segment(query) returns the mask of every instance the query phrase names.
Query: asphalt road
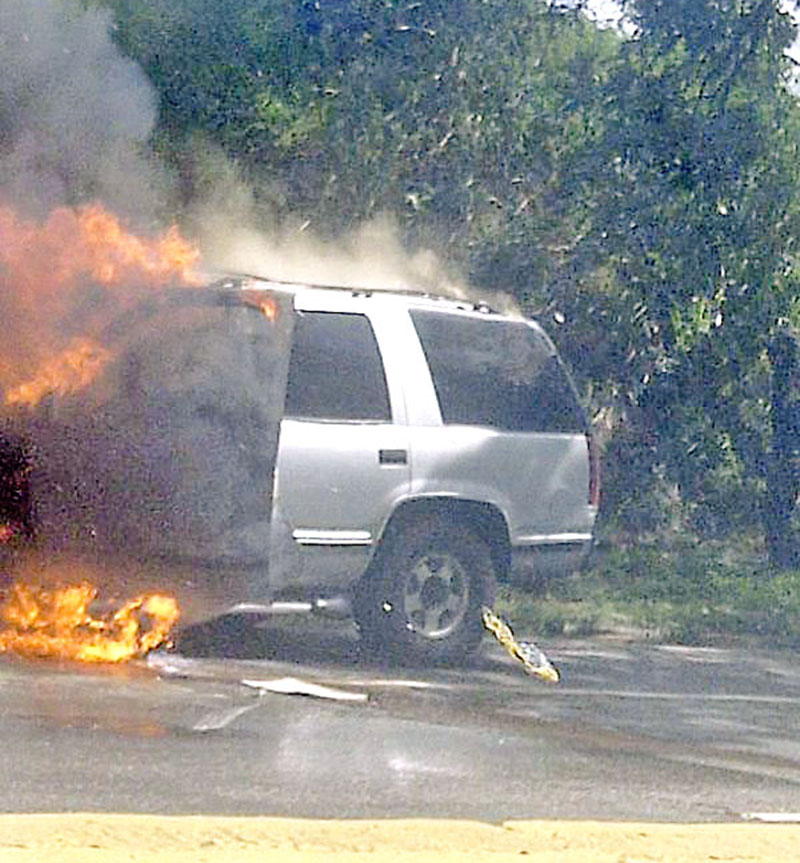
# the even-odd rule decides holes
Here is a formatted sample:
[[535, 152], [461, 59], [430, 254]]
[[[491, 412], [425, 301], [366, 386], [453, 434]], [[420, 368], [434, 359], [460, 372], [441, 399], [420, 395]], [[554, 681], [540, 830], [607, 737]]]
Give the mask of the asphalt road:
[[[669, 647], [596, 640], [541, 644], [564, 675], [561, 684], [551, 685], [526, 677], [520, 667], [489, 641], [469, 667], [461, 669], [387, 669], [360, 657], [348, 627], [284, 622], [237, 650], [185, 643], [194, 654], [160, 654], [124, 667], [81, 667], [0, 657], [0, 734], [6, 743], [0, 765], [0, 811], [263, 815], [328, 818], [452, 817], [499, 821], [515, 818], [568, 818], [691, 821], [739, 820], [748, 813], [800, 813], [800, 667], [791, 653]], [[347, 701], [266, 691], [257, 686], [287, 678], [321, 685], [352, 695]]]

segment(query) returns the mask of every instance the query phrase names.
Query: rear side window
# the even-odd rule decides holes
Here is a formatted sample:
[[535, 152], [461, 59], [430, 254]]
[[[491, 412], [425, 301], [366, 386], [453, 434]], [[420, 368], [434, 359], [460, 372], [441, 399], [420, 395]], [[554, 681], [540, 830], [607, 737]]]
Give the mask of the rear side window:
[[286, 397], [286, 416], [298, 418], [353, 421], [389, 421], [391, 417], [386, 382], [380, 354], [370, 322], [364, 315], [313, 312], [298, 314], [295, 322]]
[[485, 320], [422, 310], [412, 310], [411, 315], [430, 367], [444, 422], [448, 424], [476, 425], [517, 432], [583, 432], [587, 426], [570, 380], [547, 338], [538, 330], [520, 321]]

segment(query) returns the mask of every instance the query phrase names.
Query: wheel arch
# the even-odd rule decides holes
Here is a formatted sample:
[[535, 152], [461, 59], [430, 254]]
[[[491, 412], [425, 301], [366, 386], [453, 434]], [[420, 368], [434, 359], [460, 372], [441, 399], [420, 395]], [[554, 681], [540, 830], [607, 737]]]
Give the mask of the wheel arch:
[[460, 498], [443, 496], [415, 498], [403, 501], [393, 512], [382, 530], [373, 561], [379, 560], [382, 548], [386, 547], [395, 535], [406, 528], [411, 522], [437, 519], [467, 527], [488, 546], [497, 581], [506, 582], [510, 574], [511, 552], [509, 533], [505, 517], [499, 508], [490, 503]]

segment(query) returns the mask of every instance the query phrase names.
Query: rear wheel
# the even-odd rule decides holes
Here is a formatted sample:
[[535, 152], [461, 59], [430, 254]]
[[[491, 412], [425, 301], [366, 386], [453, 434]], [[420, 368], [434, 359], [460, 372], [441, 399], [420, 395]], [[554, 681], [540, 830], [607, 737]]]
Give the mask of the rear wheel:
[[393, 660], [413, 659], [440, 662], [457, 662], [477, 647], [483, 632], [481, 608], [494, 600], [494, 570], [488, 545], [466, 527], [435, 521], [412, 522], [391, 537], [380, 553], [374, 569], [368, 574], [355, 606], [356, 618], [365, 648]]

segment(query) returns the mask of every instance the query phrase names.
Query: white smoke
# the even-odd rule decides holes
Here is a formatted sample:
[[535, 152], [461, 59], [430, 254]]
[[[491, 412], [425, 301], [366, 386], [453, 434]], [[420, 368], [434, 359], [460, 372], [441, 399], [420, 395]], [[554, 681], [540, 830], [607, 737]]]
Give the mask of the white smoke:
[[27, 215], [40, 217], [55, 206], [99, 199], [120, 214], [143, 219], [153, 212], [157, 186], [155, 170], [143, 155], [143, 148], [156, 120], [156, 97], [144, 73], [135, 63], [123, 57], [110, 35], [112, 24], [110, 11], [96, 8], [86, 9], [68, 0], [0, 0], [0, 63], [4, 72], [0, 78], [0, 199]]
[[187, 215], [187, 223], [202, 248], [204, 262], [211, 271], [242, 273], [274, 280], [365, 289], [425, 292], [465, 299], [468, 294], [464, 278], [453, 264], [431, 249], [419, 248], [411, 251], [403, 242], [400, 227], [392, 216], [383, 214], [365, 221], [335, 239], [321, 238], [329, 233], [321, 220], [286, 219], [281, 223], [257, 204], [252, 190], [226, 157], [205, 142], [191, 155], [197, 164], [196, 175], [209, 178]]

